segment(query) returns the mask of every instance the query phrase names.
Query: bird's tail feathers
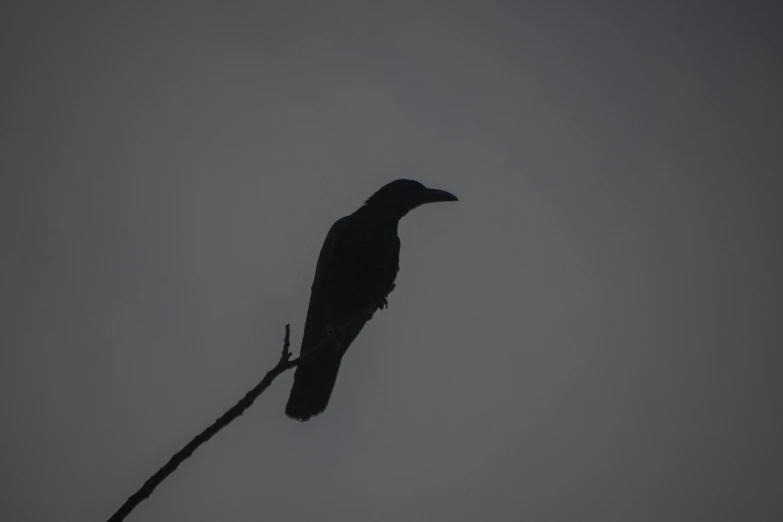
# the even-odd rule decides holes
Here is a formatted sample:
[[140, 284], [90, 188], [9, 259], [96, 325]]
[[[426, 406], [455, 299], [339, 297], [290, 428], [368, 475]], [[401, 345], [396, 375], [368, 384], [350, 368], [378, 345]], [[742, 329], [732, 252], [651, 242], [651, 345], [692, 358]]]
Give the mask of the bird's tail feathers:
[[323, 352], [295, 368], [294, 383], [285, 410], [287, 416], [300, 421], [305, 421], [325, 410], [336, 382], [337, 376], [343, 354], [332, 352]]

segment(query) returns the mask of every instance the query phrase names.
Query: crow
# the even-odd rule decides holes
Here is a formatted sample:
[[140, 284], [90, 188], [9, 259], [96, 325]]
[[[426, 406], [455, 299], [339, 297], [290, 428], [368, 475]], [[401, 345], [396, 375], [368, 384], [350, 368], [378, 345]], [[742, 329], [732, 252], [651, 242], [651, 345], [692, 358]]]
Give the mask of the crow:
[[300, 355], [325, 342], [314, 355], [303, 360], [295, 370], [294, 381], [285, 410], [287, 416], [300, 421], [305, 421], [325, 411], [334, 387], [342, 359], [348, 348], [375, 311], [386, 306], [389, 293], [395, 288], [394, 284], [399, 267], [400, 241], [398, 235], [398, 225], [401, 218], [420, 205], [437, 202], [458, 201], [457, 197], [446, 191], [429, 188], [414, 180], [398, 179], [384, 186], [375, 193], [355, 212], [336, 221], [329, 230], [320, 252], [312, 285]]

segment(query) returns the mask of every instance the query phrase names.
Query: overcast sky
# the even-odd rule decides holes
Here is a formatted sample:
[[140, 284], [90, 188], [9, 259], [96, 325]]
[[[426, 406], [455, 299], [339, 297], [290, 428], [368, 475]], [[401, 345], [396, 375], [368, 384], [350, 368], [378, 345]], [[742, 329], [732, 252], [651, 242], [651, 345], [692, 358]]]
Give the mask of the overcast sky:
[[100, 2], [4, 3], [0, 17], [0, 521], [104, 521], [174, 452], [251, 388], [276, 363], [287, 321], [298, 351], [317, 254], [329, 227], [389, 180], [406, 176], [459, 195], [460, 203], [419, 208], [401, 222], [401, 270], [387, 310], [377, 313], [347, 355], [327, 412], [305, 424], [283, 415], [293, 373], [282, 375], [246, 414], [202, 448], [130, 515], [130, 521], [673, 521], [783, 521], [781, 398], [783, 284], [781, 234], [783, 76], [779, 60], [783, 15], [773, 2], [563, 2], [288, 2]]

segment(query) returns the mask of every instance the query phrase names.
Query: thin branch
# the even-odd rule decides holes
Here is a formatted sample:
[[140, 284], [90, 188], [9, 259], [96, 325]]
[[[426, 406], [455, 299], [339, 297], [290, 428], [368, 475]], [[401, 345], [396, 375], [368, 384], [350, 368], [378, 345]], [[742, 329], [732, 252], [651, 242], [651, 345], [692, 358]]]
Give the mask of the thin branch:
[[[290, 324], [286, 324], [283, 347], [279, 361], [262, 379], [257, 385], [245, 394], [245, 396], [170, 458], [168, 462], [156, 472], [109, 518], [107, 522], [119, 522], [125, 519], [136, 506], [151, 495], [158, 485], [177, 469], [179, 465], [192, 455], [194, 451], [222, 429], [244, 413], [263, 392], [270, 386], [274, 379], [284, 372], [299, 365], [303, 361], [323, 350], [336, 332], [328, 325], [327, 330], [330, 334], [314, 347], [295, 359], [291, 360], [292, 355], [290, 351]], [[377, 307], [372, 305], [364, 309], [352, 319], [345, 323], [340, 330], [344, 332], [356, 322], [369, 319]], [[343, 350], [342, 343], [338, 342], [338, 350]]]

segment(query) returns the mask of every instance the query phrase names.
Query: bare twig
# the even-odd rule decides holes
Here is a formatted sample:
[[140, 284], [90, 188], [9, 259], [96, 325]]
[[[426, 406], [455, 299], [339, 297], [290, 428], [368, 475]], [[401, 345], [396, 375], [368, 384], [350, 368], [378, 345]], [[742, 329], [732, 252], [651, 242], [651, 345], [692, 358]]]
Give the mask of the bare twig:
[[[194, 451], [227, 425], [240, 416], [250, 407], [260, 394], [268, 388], [276, 377], [288, 370], [297, 366], [322, 350], [333, 337], [328, 335], [314, 347], [295, 359], [291, 360], [292, 355], [290, 351], [290, 324], [286, 324], [284, 342], [280, 358], [275, 366], [263, 377], [261, 381], [233, 406], [171, 457], [167, 463], [156, 472], [109, 518], [107, 522], [118, 522], [124, 520], [137, 505], [150, 496], [156, 487], [173, 472], [177, 469], [179, 465], [192, 455]], [[344, 332], [356, 322], [369, 319], [377, 307], [372, 305], [364, 309], [352, 319], [345, 323], [340, 330]], [[336, 336], [336, 332], [328, 325], [327, 330]], [[338, 340], [338, 350], [344, 349]]]

